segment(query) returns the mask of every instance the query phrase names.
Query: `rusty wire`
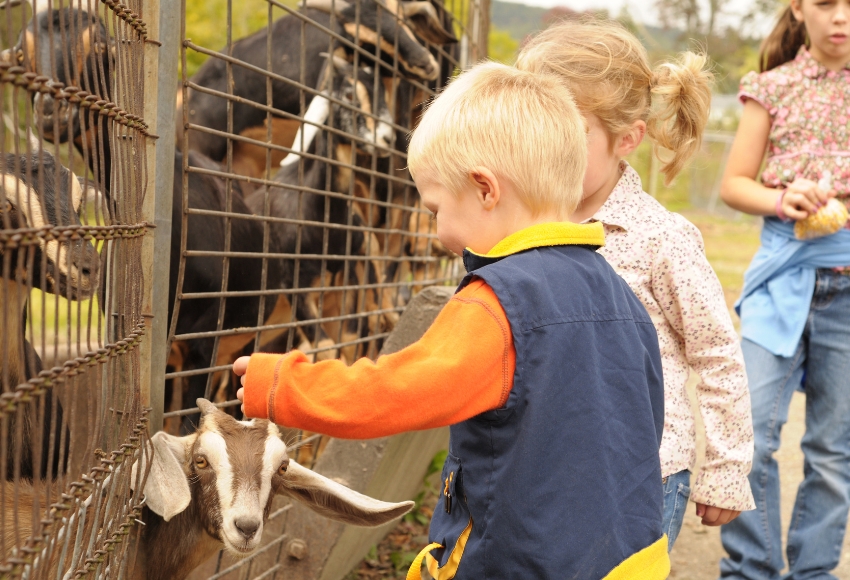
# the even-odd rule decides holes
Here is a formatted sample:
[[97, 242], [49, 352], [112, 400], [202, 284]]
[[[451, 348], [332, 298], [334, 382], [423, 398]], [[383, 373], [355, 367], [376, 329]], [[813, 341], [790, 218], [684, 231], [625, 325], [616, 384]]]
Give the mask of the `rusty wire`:
[[0, 495], [0, 578], [118, 578], [133, 544], [129, 539], [143, 508], [141, 485], [144, 474], [132, 468], [149, 451], [147, 410], [141, 406], [139, 346], [146, 336], [146, 320], [141, 308], [144, 278], [140, 255], [142, 241], [152, 227], [142, 219], [141, 207], [146, 185], [145, 141], [153, 138], [142, 115], [144, 100], [144, 46], [148, 34], [140, 0], [56, 0], [28, 26], [32, 10], [26, 6], [0, 11], [0, 41], [5, 51], [0, 59], [0, 175], [3, 181], [0, 214], [0, 303], [0, 466], [4, 474]]

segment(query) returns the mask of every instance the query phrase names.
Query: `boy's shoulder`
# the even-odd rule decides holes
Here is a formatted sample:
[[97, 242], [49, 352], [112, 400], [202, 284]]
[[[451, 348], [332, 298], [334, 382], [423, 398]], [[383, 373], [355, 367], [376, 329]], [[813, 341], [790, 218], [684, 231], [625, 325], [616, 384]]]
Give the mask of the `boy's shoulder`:
[[594, 247], [579, 245], [562, 245], [544, 247], [510, 256], [476, 272], [495, 292], [510, 318], [523, 327], [529, 328], [551, 323], [572, 322], [596, 322], [615, 319], [651, 323], [645, 310], [626, 283]]

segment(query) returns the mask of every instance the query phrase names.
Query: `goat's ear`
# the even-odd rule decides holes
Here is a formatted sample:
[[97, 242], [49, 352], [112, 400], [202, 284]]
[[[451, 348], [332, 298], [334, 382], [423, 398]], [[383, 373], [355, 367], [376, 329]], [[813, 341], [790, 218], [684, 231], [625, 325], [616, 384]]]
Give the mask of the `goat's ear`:
[[434, 5], [428, 0], [402, 2], [402, 10], [406, 23], [420, 37], [431, 43], [440, 45], [456, 43], [459, 41], [449, 27], [448, 31], [439, 17]]
[[191, 493], [184, 468], [187, 454], [197, 435], [195, 434], [184, 437], [176, 437], [161, 431], [152, 436], [153, 455], [150, 470], [144, 488], [146, 504], [153, 512], [161, 516], [166, 521], [185, 510], [191, 500]]
[[410, 501], [395, 503], [384, 502], [361, 494], [314, 472], [290, 460], [286, 473], [284, 487], [280, 492], [288, 495], [301, 502], [307, 507], [328, 518], [350, 524], [361, 526], [378, 526], [401, 516], [412, 509], [414, 502]]

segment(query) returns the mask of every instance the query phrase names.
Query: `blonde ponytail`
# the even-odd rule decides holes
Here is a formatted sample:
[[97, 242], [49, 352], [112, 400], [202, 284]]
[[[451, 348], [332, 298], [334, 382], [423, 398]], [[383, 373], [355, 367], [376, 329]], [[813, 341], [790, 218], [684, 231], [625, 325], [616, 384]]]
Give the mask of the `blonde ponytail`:
[[616, 21], [591, 18], [559, 22], [545, 30], [528, 42], [518, 56], [517, 67], [531, 72], [556, 74], [565, 81], [573, 93], [582, 114], [593, 114], [599, 118], [611, 138], [619, 137], [638, 120], [647, 121], [648, 135], [653, 142], [653, 151], [663, 162], [662, 171], [668, 185], [689, 159], [699, 150], [710, 107], [712, 74], [706, 69], [706, 57], [689, 52], [681, 54], [678, 62], [661, 64], [654, 72], [650, 67], [646, 50], [637, 38]]
[[711, 104], [711, 88], [714, 76], [706, 69], [707, 57], [687, 51], [680, 55], [678, 62], [662, 64], [655, 69], [651, 81], [652, 109], [647, 120], [647, 134], [653, 142], [653, 152], [663, 163], [661, 170], [665, 177], [665, 184], [669, 184], [691, 157], [699, 151]]

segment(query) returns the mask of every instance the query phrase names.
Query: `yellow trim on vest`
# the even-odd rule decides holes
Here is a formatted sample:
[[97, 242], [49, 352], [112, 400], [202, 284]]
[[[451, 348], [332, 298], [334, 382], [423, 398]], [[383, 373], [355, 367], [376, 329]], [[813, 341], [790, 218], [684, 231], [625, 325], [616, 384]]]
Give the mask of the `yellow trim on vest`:
[[421, 568], [424, 557], [432, 550], [443, 546], [438, 543], [431, 543], [420, 551], [411, 564], [411, 565], [406, 576], [406, 580], [421, 580]]
[[464, 553], [465, 546], [471, 533], [473, 525], [473, 521], [471, 517], [469, 523], [459, 537], [445, 565], [440, 568], [436, 559], [428, 553], [425, 561], [429, 572], [435, 580], [450, 580], [454, 578]]
[[533, 248], [560, 245], [584, 245], [603, 246], [605, 242], [603, 225], [599, 222], [584, 224], [577, 224], [569, 222], [552, 222], [534, 225], [514, 233], [505, 238], [495, 245], [485, 256], [493, 258], [503, 257]]
[[670, 572], [670, 562], [668, 554], [668, 542], [666, 533], [656, 542], [629, 557], [612, 570], [603, 580], [665, 580]]
[[467, 542], [472, 530], [473, 522], [471, 517], [469, 523], [459, 537], [446, 563], [443, 567], [439, 567], [438, 561], [430, 554], [431, 550], [444, 547], [440, 544], [436, 543], [429, 544], [417, 555], [408, 571], [407, 580], [421, 580], [421, 566], [424, 558], [428, 569], [428, 571], [435, 580], [450, 580], [454, 578], [457, 572]]

